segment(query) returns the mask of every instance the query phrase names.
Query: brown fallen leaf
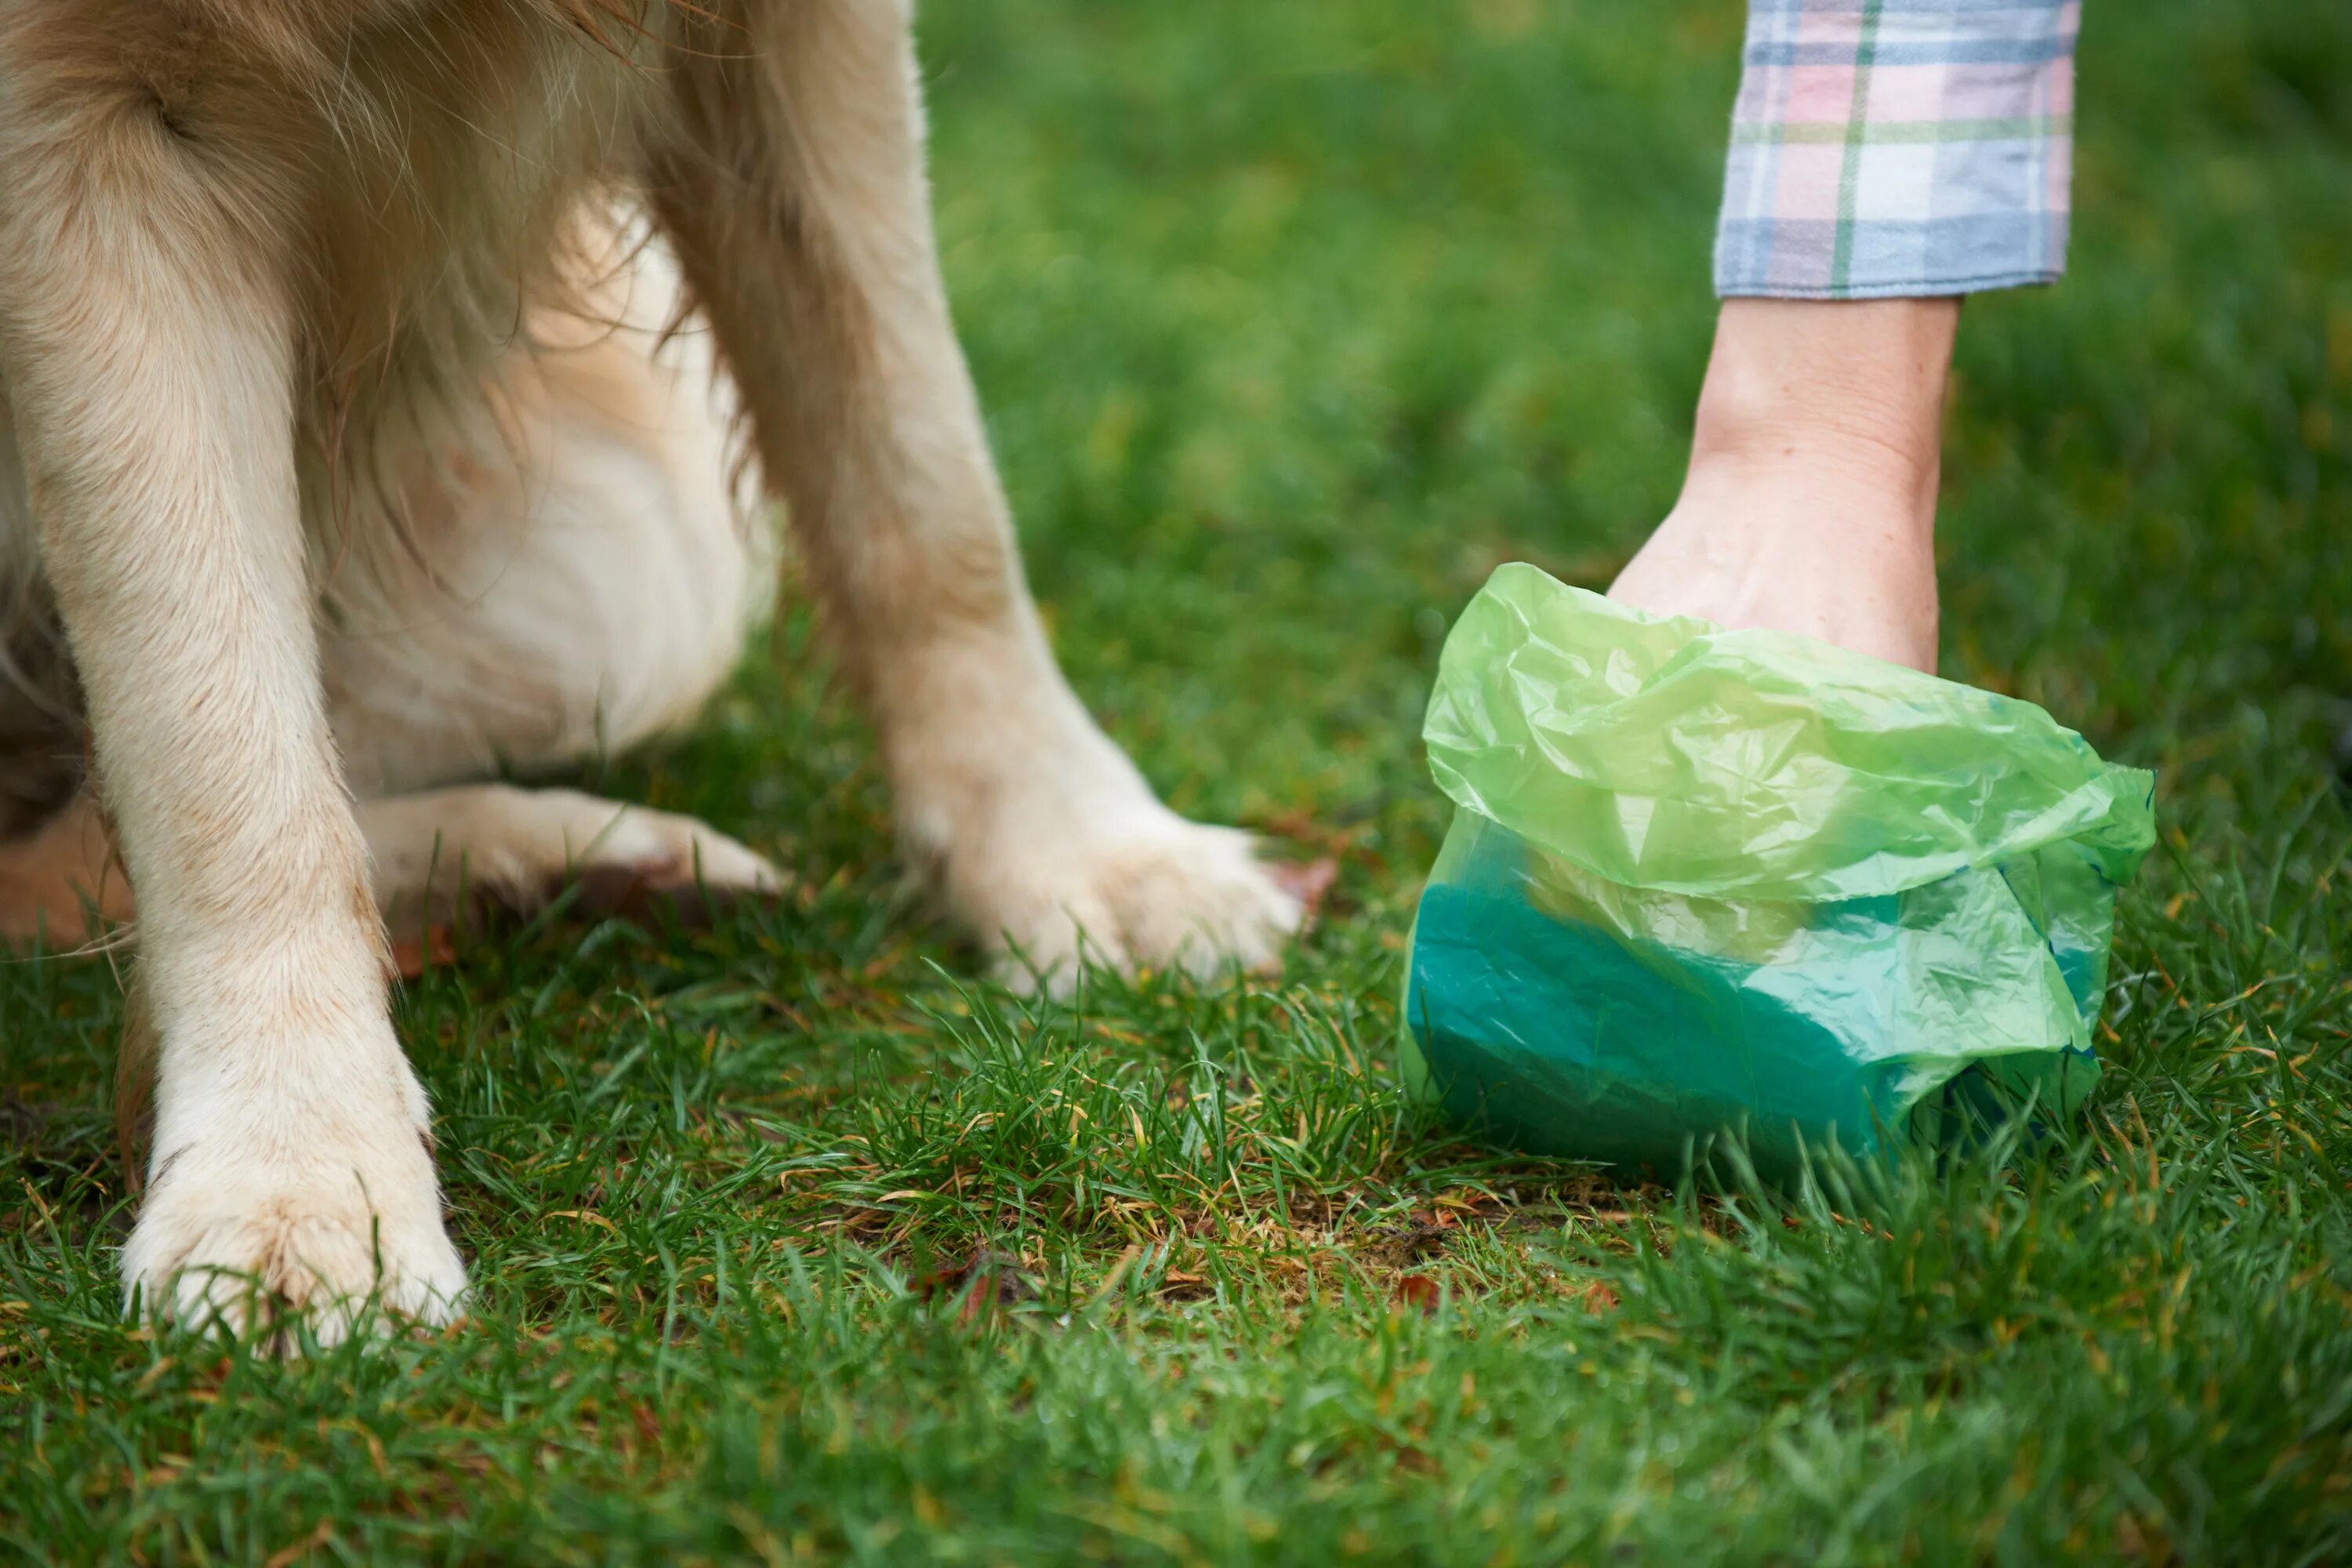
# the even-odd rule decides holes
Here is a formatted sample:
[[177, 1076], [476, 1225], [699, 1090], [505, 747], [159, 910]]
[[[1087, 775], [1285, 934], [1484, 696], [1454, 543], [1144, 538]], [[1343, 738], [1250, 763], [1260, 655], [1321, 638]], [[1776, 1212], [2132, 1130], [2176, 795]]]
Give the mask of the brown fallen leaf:
[[975, 1254], [972, 1258], [949, 1260], [939, 1264], [909, 1282], [910, 1292], [919, 1299], [929, 1300], [949, 1290], [959, 1288], [967, 1280], [981, 1255]]
[[960, 1297], [956, 1319], [959, 1327], [968, 1326], [985, 1312], [1015, 1304], [1032, 1293], [1017, 1258], [983, 1247], [959, 1260], [941, 1264], [910, 1282], [910, 1290], [924, 1300], [935, 1300], [954, 1291]]
[[1416, 1273], [1402, 1277], [1396, 1281], [1392, 1290], [1393, 1299], [1401, 1305], [1414, 1307], [1425, 1314], [1436, 1312], [1442, 1294], [1438, 1284], [1427, 1275]]
[[1420, 1475], [1434, 1475], [1440, 1473], [1442, 1468], [1438, 1461], [1423, 1448], [1411, 1445], [1404, 1445], [1396, 1449], [1396, 1466], [1399, 1470]]
[[331, 1521], [322, 1517], [312, 1532], [271, 1554], [265, 1562], [265, 1568], [289, 1568], [299, 1560], [305, 1559], [324, 1547], [335, 1538]]
[[1178, 1303], [1197, 1301], [1212, 1298], [1216, 1294], [1217, 1287], [1208, 1275], [1171, 1268], [1163, 1274], [1157, 1287], [1157, 1292], [1162, 1300]]

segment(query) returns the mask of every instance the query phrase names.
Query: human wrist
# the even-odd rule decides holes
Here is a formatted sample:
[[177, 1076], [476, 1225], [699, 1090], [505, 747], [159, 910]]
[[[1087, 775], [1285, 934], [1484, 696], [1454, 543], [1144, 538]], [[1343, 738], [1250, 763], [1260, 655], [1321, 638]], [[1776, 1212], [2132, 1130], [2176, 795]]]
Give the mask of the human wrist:
[[1693, 474], [1770, 474], [1796, 466], [1931, 504], [1938, 478], [1941, 409], [1958, 306], [1953, 299], [1914, 299], [1837, 302], [1738, 299], [1725, 301], [1697, 410], [1692, 453]]

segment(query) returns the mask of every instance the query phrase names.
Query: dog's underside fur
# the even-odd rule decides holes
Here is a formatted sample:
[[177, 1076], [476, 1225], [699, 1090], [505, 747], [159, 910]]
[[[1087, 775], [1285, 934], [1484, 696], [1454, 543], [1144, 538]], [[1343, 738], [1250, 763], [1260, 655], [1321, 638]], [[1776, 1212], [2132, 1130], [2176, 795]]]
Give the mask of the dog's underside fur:
[[920, 165], [921, 126], [905, 0], [17, 0], [0, 13], [0, 929], [80, 932], [85, 914], [136, 915], [138, 1007], [157, 1044], [152, 1164], [122, 1266], [130, 1298], [163, 1318], [247, 1327], [257, 1310], [332, 1339], [358, 1323], [363, 1300], [428, 1321], [459, 1310], [465, 1274], [444, 1230], [423, 1096], [388, 1024], [383, 911], [430, 911], [459, 876], [526, 905], [583, 870], [732, 893], [775, 886], [764, 860], [700, 823], [577, 795], [485, 782], [626, 745], [687, 718], [728, 673], [771, 578], [765, 494], [782, 499], [822, 622], [883, 749], [905, 850], [977, 936], [1064, 980], [1086, 955], [1124, 964], [1264, 963], [1300, 915], [1236, 834], [1174, 817], [1087, 716], [1055, 668], [1030, 602], [940, 285]]

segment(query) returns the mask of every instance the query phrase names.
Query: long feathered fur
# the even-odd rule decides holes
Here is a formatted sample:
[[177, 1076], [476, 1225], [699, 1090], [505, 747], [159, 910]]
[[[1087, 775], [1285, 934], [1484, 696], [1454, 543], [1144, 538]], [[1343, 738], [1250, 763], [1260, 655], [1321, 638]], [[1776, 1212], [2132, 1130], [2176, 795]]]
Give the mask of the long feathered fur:
[[[1126, 965], [1263, 963], [1301, 914], [1234, 833], [1188, 824], [1165, 808], [1062, 681], [1028, 594], [937, 263], [907, 0], [7, 0], [0, 7], [0, 931], [28, 889], [36, 916], [80, 914], [58, 890], [107, 891], [106, 840], [119, 842], [139, 918], [137, 1043], [154, 1047], [154, 1161], [122, 1267], [131, 1299], [184, 1319], [251, 1311], [222, 1280], [249, 1279], [331, 1334], [349, 1327], [351, 1297], [436, 1321], [457, 1310], [464, 1273], [441, 1221], [424, 1097], [389, 1023], [385, 920], [446, 900], [443, 851], [526, 907], [576, 872], [761, 895], [779, 880], [757, 854], [690, 819], [495, 779], [639, 739], [693, 711], [739, 652], [763, 554], [730, 470], [758, 474], [784, 500], [824, 626], [877, 734], [907, 852], [969, 929], [1066, 985], [1085, 952]], [[10, 842], [8, 814], [38, 810], [79, 779], [73, 714], [87, 707], [105, 815], [87, 791], [30, 842]]]
[[[650, 232], [631, 208], [638, 132], [658, 87], [647, 76], [670, 17], [663, 0], [472, 0], [464, 6], [419, 6], [393, 0], [172, 0], [176, 26], [142, 42], [136, 73], [165, 121], [201, 144], [209, 117], [225, 111], [255, 129], [242, 101], [268, 105], [267, 141], [290, 150], [309, 253], [301, 258], [297, 449], [314, 575], [330, 622], [358, 634], [431, 615], [425, 595], [455, 592], [417, 535], [418, 473], [457, 454], [469, 466], [518, 469], [524, 461], [496, 367], [533, 352], [536, 331], [551, 324], [568, 347], [609, 311]], [[69, 798], [84, 775], [79, 694], [54, 605], [37, 574], [29, 510], [15, 465], [0, 461], [0, 842], [26, 830]], [[0, 390], [0, 451], [11, 444], [5, 390]], [[680, 291], [672, 314], [691, 310]]]

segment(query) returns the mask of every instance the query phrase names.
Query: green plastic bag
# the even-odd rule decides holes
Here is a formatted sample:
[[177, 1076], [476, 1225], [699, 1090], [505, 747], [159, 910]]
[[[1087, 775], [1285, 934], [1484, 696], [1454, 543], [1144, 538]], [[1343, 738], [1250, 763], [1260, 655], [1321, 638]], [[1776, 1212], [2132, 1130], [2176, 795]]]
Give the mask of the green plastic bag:
[[2043, 1114], [2070, 1115], [2096, 1079], [2092, 1037], [2105, 989], [2116, 894], [2153, 845], [2152, 773], [2110, 765], [2040, 708], [1798, 637], [1645, 615], [1514, 563], [1496, 572], [1448, 637], [1423, 731], [1434, 778], [1459, 808], [1421, 902], [1410, 953], [1402, 1034], [1408, 1080], [1502, 1140], [1532, 1152], [1675, 1170], [1693, 1139], [1739, 1127], [1760, 1170], [1787, 1172], [1806, 1145], [1878, 1153], [2030, 1096]]

